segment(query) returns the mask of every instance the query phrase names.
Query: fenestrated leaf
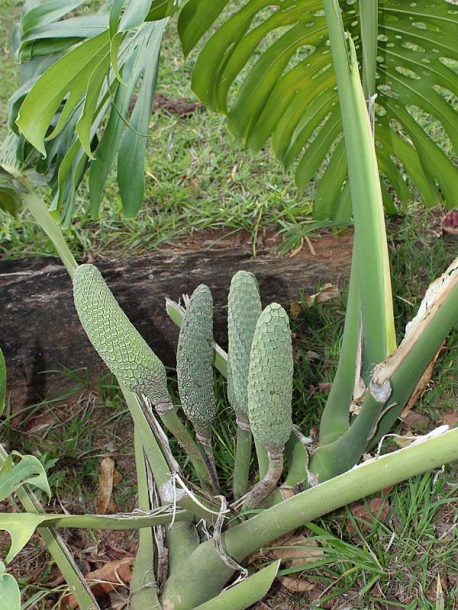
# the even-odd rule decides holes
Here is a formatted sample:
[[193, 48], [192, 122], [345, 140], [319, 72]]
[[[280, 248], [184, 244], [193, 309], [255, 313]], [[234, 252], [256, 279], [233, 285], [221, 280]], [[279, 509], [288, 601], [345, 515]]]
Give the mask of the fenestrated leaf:
[[[111, 23], [108, 15], [88, 15], [44, 23], [30, 29], [16, 40], [16, 53], [23, 59], [30, 56], [34, 49], [49, 43], [52, 50], [60, 50], [79, 41], [78, 36], [88, 36], [86, 40], [61, 57], [56, 53], [38, 64], [34, 58], [23, 64], [29, 79], [15, 97], [11, 109], [11, 122], [19, 113], [18, 124], [25, 133], [20, 135], [17, 151], [21, 161], [45, 175], [53, 195], [52, 209], [65, 227], [69, 224], [73, 213], [76, 191], [88, 166], [91, 167], [90, 186], [90, 211], [93, 216], [97, 216], [104, 184], [119, 149], [119, 143], [123, 137], [123, 153], [133, 171], [128, 176], [124, 161], [119, 173], [123, 182], [121, 197], [127, 210], [138, 210], [143, 192], [143, 161], [145, 141], [151, 109], [157, 69], [158, 49], [152, 51], [151, 39], [160, 32], [159, 39], [165, 24], [142, 22], [154, 6], [164, 8], [163, 2], [148, 2], [124, 3], [119, 0], [111, 14]], [[139, 88], [137, 101], [132, 103], [132, 97]], [[133, 106], [134, 113], [128, 117]]]
[[66, 153], [59, 166], [57, 177], [56, 193], [50, 211], [60, 212], [60, 221], [64, 227], [69, 226], [74, 207], [76, 192], [88, 160], [89, 159], [76, 138], [69, 149]]
[[112, 67], [117, 79], [121, 80], [118, 64], [118, 52], [123, 38], [123, 34], [119, 30], [120, 21], [123, 7], [126, 0], [113, 0], [109, 16], [109, 25], [110, 47], [110, 54]]
[[188, 55], [200, 39], [208, 30], [227, 5], [230, 0], [190, 0], [184, 6], [180, 14], [178, 22], [178, 28], [184, 53]]
[[22, 62], [34, 58], [60, 52], [87, 38], [91, 38], [100, 34], [107, 29], [108, 20], [106, 15], [85, 15], [55, 23], [52, 23], [34, 28], [22, 35], [20, 44], [18, 54]]
[[1, 158], [2, 156], [0, 153], [0, 208], [14, 216], [17, 214], [22, 204], [14, 176], [8, 171], [8, 164], [4, 165], [7, 159]]
[[[228, 115], [230, 129], [253, 150], [259, 150], [272, 135], [276, 155], [287, 167], [297, 160], [296, 181], [303, 188], [315, 175], [318, 166], [332, 162], [333, 155], [342, 154], [334, 144], [340, 113], [324, 15], [321, 5], [314, 0], [281, 0], [274, 4], [266, 0], [250, 0], [242, 4], [222, 1], [207, 15], [210, 0], [191, 0], [180, 13], [179, 31], [186, 54], [212, 27], [222, 8], [227, 12], [199, 54], [193, 74], [193, 88], [207, 106]], [[345, 26], [357, 42], [357, 51], [361, 57], [361, 39], [369, 56], [374, 56], [374, 29], [378, 22], [375, 116], [375, 137], [379, 162], [386, 180], [395, 189], [399, 203], [404, 207], [413, 196], [411, 183], [429, 206], [442, 201], [453, 207], [458, 190], [458, 173], [440, 146], [445, 134], [454, 150], [458, 152], [458, 114], [456, 104], [458, 93], [458, 46], [458, 8], [446, 0], [412, 4], [396, 0], [379, 0], [378, 20], [373, 13], [374, 4], [368, 13], [364, 32], [360, 31], [359, 3], [341, 2]], [[317, 217], [335, 217], [337, 209], [331, 197], [338, 197], [341, 212], [346, 197], [339, 197], [346, 181], [346, 174], [339, 170], [338, 183], [318, 190], [314, 212]], [[424, 125], [436, 120], [438, 137]], [[366, 85], [372, 89], [373, 75], [366, 75]], [[402, 160], [398, 168], [393, 158]], [[386, 187], [384, 201], [389, 202]]]
[[90, 212], [92, 217], [97, 217], [103, 190], [110, 169], [118, 152], [118, 145], [123, 131], [126, 127], [128, 113], [131, 99], [137, 84], [149, 62], [149, 57], [146, 53], [142, 52], [148, 40], [146, 29], [142, 30], [130, 44], [135, 46], [135, 52], [129, 53], [122, 70], [122, 82], [118, 85], [108, 120], [95, 154], [95, 159], [91, 162], [89, 174], [90, 200]]
[[20, 198], [15, 190], [3, 187], [0, 177], [0, 208], [14, 216], [16, 216], [21, 206], [21, 202]]
[[12, 494], [17, 489], [26, 483], [37, 487], [46, 493], [50, 498], [51, 494], [45, 471], [40, 461], [35, 457], [30, 455], [20, 456], [20, 461], [16, 464], [13, 463], [13, 455], [20, 455], [14, 452], [6, 458], [0, 471], [0, 502]]
[[120, 30], [126, 30], [136, 27], [142, 24], [145, 20], [152, 4], [151, 0], [136, 0], [136, 2], [129, 2], [126, 7], [121, 19]]
[[106, 52], [105, 55], [101, 55], [99, 63], [94, 69], [88, 81], [86, 91], [82, 113], [77, 123], [76, 128], [79, 139], [84, 150], [88, 157], [92, 158], [91, 144], [92, 136], [91, 132], [94, 123], [94, 119], [97, 115], [97, 110], [99, 102], [101, 90], [106, 78], [109, 69], [111, 57], [111, 49], [110, 52]]
[[11, 537], [11, 545], [6, 558], [6, 563], [9, 563], [21, 550], [28, 542], [36, 529], [43, 519], [43, 516], [30, 513], [14, 514], [0, 513], [0, 529], [8, 532]]

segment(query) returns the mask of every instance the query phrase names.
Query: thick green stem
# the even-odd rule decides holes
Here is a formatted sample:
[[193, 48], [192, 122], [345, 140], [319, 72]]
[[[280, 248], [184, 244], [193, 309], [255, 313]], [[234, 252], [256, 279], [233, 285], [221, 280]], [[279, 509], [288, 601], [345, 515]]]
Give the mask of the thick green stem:
[[169, 553], [169, 576], [173, 575], [180, 570], [182, 566], [189, 557], [196, 549], [199, 543], [198, 535], [194, 523], [190, 522], [181, 521], [173, 524], [172, 528], [167, 532], [167, 541]]
[[266, 475], [269, 468], [269, 462], [267, 450], [265, 448], [261, 443], [255, 441], [255, 446], [258, 463], [259, 475], [259, 479], [262, 479]]
[[193, 466], [202, 488], [206, 491], [212, 492], [214, 489], [214, 482], [212, 476], [203, 456], [196, 442], [189, 431], [185, 426], [178, 415], [176, 406], [159, 415], [163, 424], [176, 439], [188, 456]]
[[349, 412], [353, 396], [356, 378], [360, 373], [358, 366], [361, 348], [360, 341], [361, 307], [360, 302], [358, 276], [358, 265], [356, 259], [356, 248], [353, 253], [344, 329], [337, 370], [333, 382], [331, 390], [321, 417], [319, 438], [320, 446], [334, 441], [343, 435], [349, 428]]
[[135, 424], [138, 428], [146, 456], [152, 470], [163, 504], [172, 504], [176, 503], [179, 507], [189, 510], [190, 514], [202, 518], [211, 523], [216, 522], [219, 506], [199, 496], [194, 495], [198, 502], [190, 495], [177, 488], [175, 478], [179, 473], [173, 470], [165, 458], [154, 435], [151, 430], [145, 415], [135, 395], [126, 388], [120, 384], [121, 389], [123, 393]]
[[371, 389], [369, 389], [356, 420], [345, 434], [333, 442], [318, 448], [313, 455], [310, 462], [310, 470], [322, 481], [332, 478], [355, 465], [369, 446], [373, 446], [382, 436], [388, 432], [404, 408], [425, 370], [451, 330], [457, 324], [458, 298], [458, 258], [447, 270], [428, 290], [416, 318], [415, 328], [410, 330], [396, 352], [391, 356], [374, 371], [374, 380], [379, 386], [386, 385], [387, 397], [376, 401]]
[[[131, 610], [147, 610], [154, 608], [159, 608], [159, 602], [155, 571], [154, 570], [154, 543], [152, 529], [147, 527], [139, 529], [139, 545], [137, 551], [130, 584], [130, 604]], [[150, 501], [150, 496], [148, 488], [148, 479], [147, 468], [143, 448], [138, 430], [134, 430], [134, 439], [135, 455], [138, 490], [138, 504], [140, 509], [146, 511], [151, 508]]]
[[378, 0], [363, 0], [359, 2], [360, 23], [360, 27], [362, 43], [362, 79], [364, 94], [369, 102], [375, 93], [376, 81], [377, 58], [378, 40]]
[[274, 490], [283, 472], [283, 454], [272, 455], [269, 451], [268, 456], [269, 461], [268, 470], [266, 474], [250, 491], [245, 499], [242, 510], [247, 511], [258, 508]]
[[357, 238], [354, 245], [358, 271], [363, 327], [363, 375], [368, 379], [371, 369], [396, 348], [388, 252], [381, 189], [372, 132], [359, 73], [355, 48], [352, 40], [344, 31], [340, 7], [338, 0], [323, 0], [339, 96], [348, 165], [355, 231]]
[[[228, 530], [223, 536], [223, 543], [227, 554], [240, 563], [251, 553], [279, 537], [332, 511], [418, 474], [458, 459], [458, 428], [437, 436], [432, 436], [398, 451], [367, 462], [331, 480], [309, 489], [262, 512]], [[200, 545], [180, 572], [166, 583], [161, 599], [166, 607], [175, 610], [189, 610], [216, 596], [223, 587], [234, 571], [221, 560], [212, 540]]]
[[285, 449], [285, 453], [288, 465], [288, 472], [285, 480], [281, 486], [285, 488], [293, 488], [298, 485], [307, 481], [307, 472], [309, 456], [306, 446], [302, 441], [297, 431], [293, 429], [290, 438], [286, 444]]
[[49, 212], [45, 204], [42, 200], [36, 193], [32, 184], [23, 176], [20, 180], [27, 192], [21, 194], [22, 201], [32, 214], [39, 225], [49, 237], [52, 242], [70, 277], [73, 279], [74, 271], [78, 265], [72, 254], [66, 242], [61, 230]]
[[311, 457], [309, 469], [322, 483], [352, 468], [361, 458], [367, 446], [368, 441], [384, 408], [384, 403], [377, 402], [372, 395], [368, 394], [364, 401], [360, 412], [355, 421], [345, 434], [333, 442], [318, 447]]
[[212, 490], [213, 494], [217, 495], [221, 492], [219, 482], [217, 470], [212, 444], [211, 436], [207, 438], [202, 437], [198, 438], [204, 452], [205, 458], [205, 463], [207, 467], [210, 474], [212, 485]]
[[377, 429], [370, 446], [374, 446], [390, 429], [403, 410], [426, 369], [434, 356], [443, 344], [452, 328], [458, 323], [458, 258], [456, 258], [443, 275], [430, 286], [423, 300], [416, 318], [410, 323], [411, 328], [407, 330], [405, 338], [396, 352], [378, 367], [374, 375], [374, 381], [389, 382], [392, 388], [392, 393], [388, 402], [395, 405], [380, 418]]
[[252, 443], [252, 435], [250, 430], [242, 428], [237, 424], [236, 452], [235, 456], [233, 482], [233, 491], [234, 499], [237, 500], [246, 494], [248, 490], [249, 480], [249, 474], [251, 461]]

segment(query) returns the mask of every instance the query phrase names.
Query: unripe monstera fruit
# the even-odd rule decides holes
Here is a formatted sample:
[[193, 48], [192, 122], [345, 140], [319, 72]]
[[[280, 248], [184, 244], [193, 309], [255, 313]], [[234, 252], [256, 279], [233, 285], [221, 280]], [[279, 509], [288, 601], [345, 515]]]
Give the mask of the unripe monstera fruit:
[[251, 347], [256, 326], [258, 319], [261, 314], [262, 308], [257, 280], [251, 272], [239, 271], [232, 277], [228, 300], [228, 399], [239, 421], [248, 423], [248, 399], [247, 392], [249, 367]]
[[211, 427], [216, 415], [216, 403], [213, 382], [213, 300], [210, 290], [206, 285], [202, 284], [195, 289], [189, 301], [180, 329], [177, 352], [177, 376], [179, 393], [183, 410], [194, 427], [199, 440], [203, 443], [211, 438]]
[[292, 405], [293, 359], [290, 326], [288, 316], [283, 308], [278, 303], [273, 303], [265, 308], [258, 320], [252, 344], [248, 378], [248, 407], [250, 424], [254, 439], [263, 446], [271, 454], [281, 453], [292, 431]]
[[145, 395], [155, 406], [171, 404], [171, 400], [168, 392], [165, 367], [132, 324], [116, 300], [97, 268], [90, 264], [83, 264], [76, 268], [73, 281], [74, 302], [82, 325], [95, 349], [118, 380], [132, 392]]

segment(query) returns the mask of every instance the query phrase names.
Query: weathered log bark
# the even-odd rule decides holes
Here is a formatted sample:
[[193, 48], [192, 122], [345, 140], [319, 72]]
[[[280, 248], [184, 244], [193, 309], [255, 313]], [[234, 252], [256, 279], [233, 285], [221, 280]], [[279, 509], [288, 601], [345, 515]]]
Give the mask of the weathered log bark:
[[[198, 284], [205, 283], [211, 288], [215, 302], [215, 339], [224, 346], [226, 342], [226, 301], [231, 277], [239, 268], [251, 271], [257, 275], [264, 305], [276, 301], [286, 305], [300, 297], [301, 293], [311, 294], [321, 285], [328, 282], [343, 286], [348, 275], [352, 245], [351, 232], [342, 237], [329, 236], [311, 241], [316, 251], [314, 256], [307, 247], [293, 257], [278, 257], [259, 254], [255, 257], [237, 247], [192, 251], [176, 251], [112, 260], [103, 259], [96, 262], [115, 295], [131, 320], [164, 363], [173, 366], [178, 330], [165, 313], [165, 297], [178, 301], [182, 294], [190, 294]], [[45, 371], [60, 371], [64, 366], [73, 370], [87, 368], [95, 375], [104, 366], [93, 349], [79, 323], [73, 303], [71, 282], [64, 268], [58, 259], [47, 257], [0, 262], [0, 299], [1, 327], [0, 344], [7, 362], [9, 392], [14, 410], [49, 396], [59, 386], [57, 373], [42, 374]]]

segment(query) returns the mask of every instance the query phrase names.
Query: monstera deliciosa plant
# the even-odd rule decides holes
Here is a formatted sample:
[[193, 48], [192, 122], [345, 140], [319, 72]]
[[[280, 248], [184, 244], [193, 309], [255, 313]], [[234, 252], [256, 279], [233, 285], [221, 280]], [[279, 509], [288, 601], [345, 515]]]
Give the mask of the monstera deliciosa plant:
[[[96, 216], [108, 172], [118, 155], [117, 176], [125, 214], [132, 217], [142, 204], [144, 150], [157, 71], [162, 34], [173, 13], [178, 13], [178, 29], [186, 55], [212, 33], [198, 57], [192, 78], [193, 88], [208, 108], [228, 114], [229, 128], [255, 151], [263, 147], [271, 136], [276, 154], [285, 167], [295, 166], [296, 183], [303, 189], [322, 169], [314, 204], [316, 217], [345, 219], [352, 215], [341, 115], [323, 1], [299, 0], [233, 2], [224, 0], [109, 2], [110, 13], [63, 18], [85, 2], [74, 0], [40, 2], [26, 1], [22, 21], [15, 32], [14, 43], [24, 83], [13, 98], [9, 124], [20, 136], [19, 159], [46, 174], [56, 197], [54, 205], [64, 222], [70, 221], [75, 191], [87, 168], [89, 172], [90, 197], [89, 212]], [[456, 60], [456, 5], [446, 0], [413, 3], [392, 0], [359, 2], [350, 0], [339, 3], [344, 26], [355, 44], [364, 91], [374, 129], [378, 165], [382, 176], [382, 195], [387, 212], [396, 212], [396, 205], [406, 206], [416, 190], [427, 206], [442, 202], [453, 206], [457, 184], [456, 168], [428, 131], [427, 124], [431, 116], [441, 124], [454, 148], [458, 149]]]
[[[224, 589], [237, 571], [246, 577], [246, 557], [279, 536], [349, 502], [441, 464], [458, 459], [458, 430], [439, 429], [407, 448], [354, 467], [394, 425], [425, 370], [458, 318], [458, 259], [431, 286], [398, 347], [395, 332], [384, 215], [406, 207], [414, 194], [430, 206], [441, 202], [453, 207], [458, 185], [458, 171], [434, 138], [428, 122], [434, 120], [448, 137], [451, 150], [458, 150], [457, 100], [458, 96], [458, 8], [449, 1], [351, 0], [266, 0], [112, 1], [98, 15], [67, 16], [83, 2], [69, 0], [42, 2], [28, 1], [14, 39], [23, 84], [12, 100], [10, 124], [15, 140], [15, 156], [1, 159], [0, 201], [7, 210], [26, 204], [52, 239], [74, 283], [75, 305], [88, 336], [120, 383], [134, 421], [140, 515], [115, 517], [43, 515], [28, 495], [24, 500], [29, 533], [41, 527], [82, 608], [96, 607], [91, 592], [74, 577], [76, 569], [50, 533], [52, 527], [139, 527], [140, 541], [131, 589], [132, 609], [245, 608], [264, 596], [279, 567], [275, 563]], [[95, 266], [76, 264], [55, 222], [70, 223], [77, 187], [87, 172], [90, 195], [87, 212], [97, 217], [102, 191], [115, 159], [124, 214], [134, 216], [142, 203], [145, 144], [157, 74], [162, 33], [176, 19], [185, 55], [198, 48], [192, 79], [193, 89], [208, 108], [227, 114], [229, 129], [257, 152], [271, 139], [280, 162], [293, 168], [299, 189], [315, 181], [314, 215], [319, 219], [354, 222], [354, 247], [346, 315], [338, 368], [321, 420], [318, 443], [311, 446], [293, 424], [291, 397], [292, 359], [287, 314], [275, 303], [262, 311], [253, 277], [234, 278], [229, 299], [229, 354], [211, 345], [211, 295], [206, 287], [198, 287], [185, 310], [170, 302], [167, 310], [181, 328], [177, 371], [182, 408], [195, 431], [193, 435], [169, 399], [163, 367], [123, 314]], [[227, 378], [227, 393], [237, 417], [237, 447], [234, 465], [234, 501], [228, 508], [213, 460], [211, 441], [215, 406], [211, 388], [213, 360]], [[168, 575], [158, 580], [151, 569], [157, 564], [151, 528], [170, 523], [166, 536], [169, 552]], [[197, 489], [185, 481], [162, 429], [178, 438], [201, 485]], [[49, 212], [33, 188], [40, 173], [54, 194]], [[0, 523], [13, 537], [9, 559], [26, 541], [10, 518]], [[249, 479], [253, 436], [256, 450], [258, 480]], [[153, 498], [146, 471], [151, 471], [158, 492]], [[213, 536], [203, 542], [202, 519], [211, 529]], [[0, 581], [5, 591], [14, 588], [6, 573]], [[30, 476], [17, 486], [23, 498]], [[10, 470], [19, 467], [3, 456]]]

